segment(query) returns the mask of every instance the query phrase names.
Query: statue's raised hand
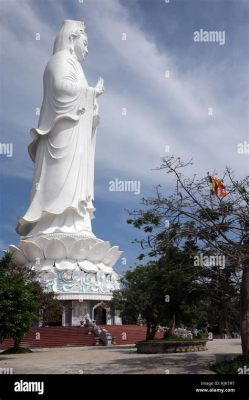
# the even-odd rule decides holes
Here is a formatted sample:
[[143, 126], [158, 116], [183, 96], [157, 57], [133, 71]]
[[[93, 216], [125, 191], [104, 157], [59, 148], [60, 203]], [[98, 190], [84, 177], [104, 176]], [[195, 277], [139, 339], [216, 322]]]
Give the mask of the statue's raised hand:
[[104, 82], [103, 78], [99, 77], [98, 80], [97, 85], [95, 87], [96, 95], [97, 97], [101, 95], [102, 93], [103, 95], [104, 89]]

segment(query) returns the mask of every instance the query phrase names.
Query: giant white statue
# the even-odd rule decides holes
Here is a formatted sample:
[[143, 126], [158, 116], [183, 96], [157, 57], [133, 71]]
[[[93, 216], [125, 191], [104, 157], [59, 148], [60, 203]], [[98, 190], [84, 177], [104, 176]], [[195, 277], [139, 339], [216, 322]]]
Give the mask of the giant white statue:
[[[29, 154], [34, 163], [34, 171], [30, 204], [25, 215], [18, 219], [17, 231], [21, 237], [19, 246], [10, 246], [16, 260], [20, 263], [29, 265], [36, 270], [38, 278], [45, 288], [58, 293], [61, 299], [92, 299], [93, 292], [96, 300], [109, 300], [113, 290], [118, 288], [118, 276], [112, 268], [121, 253], [117, 246], [111, 247], [109, 243], [95, 237], [92, 231], [91, 221], [95, 209], [93, 205], [94, 193], [94, 166], [96, 135], [96, 129], [99, 122], [97, 98], [104, 92], [104, 81], [100, 77], [95, 87], [89, 86], [81, 64], [88, 52], [88, 40], [84, 25], [82, 21], [65, 20], [55, 40], [52, 56], [45, 69], [43, 81], [44, 94], [38, 127], [31, 129], [32, 142], [29, 146]], [[74, 292], [74, 297], [70, 296]]]
[[96, 88], [89, 86], [80, 63], [85, 57], [88, 52], [87, 46], [88, 42], [83, 22], [66, 20], [63, 25], [55, 41], [53, 54], [45, 70], [44, 77], [44, 96], [38, 128], [31, 130], [33, 141], [29, 147], [29, 154], [35, 165], [30, 206], [24, 217], [19, 219], [17, 230], [20, 235], [24, 237], [48, 233], [61, 232], [66, 233], [91, 232], [91, 220], [94, 209], [92, 202], [94, 194], [93, 184], [94, 176], [94, 161], [96, 134], [96, 127], [98, 123], [98, 107], [96, 99], [104, 90], [103, 78], [99, 78]]

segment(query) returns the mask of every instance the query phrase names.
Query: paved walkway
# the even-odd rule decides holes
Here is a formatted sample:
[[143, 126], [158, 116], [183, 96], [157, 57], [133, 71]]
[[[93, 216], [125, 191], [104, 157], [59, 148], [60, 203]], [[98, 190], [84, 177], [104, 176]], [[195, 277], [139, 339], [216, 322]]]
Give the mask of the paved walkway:
[[42, 349], [34, 349], [32, 353], [28, 354], [6, 355], [0, 355], [0, 368], [6, 367], [13, 368], [13, 374], [121, 374], [205, 374], [212, 373], [207, 367], [224, 356], [228, 358], [233, 354], [241, 354], [241, 346], [240, 339], [216, 339], [207, 343], [208, 350], [203, 352], [189, 353], [183, 353], [155, 355], [137, 354], [134, 346], [90, 347], [77, 347]]

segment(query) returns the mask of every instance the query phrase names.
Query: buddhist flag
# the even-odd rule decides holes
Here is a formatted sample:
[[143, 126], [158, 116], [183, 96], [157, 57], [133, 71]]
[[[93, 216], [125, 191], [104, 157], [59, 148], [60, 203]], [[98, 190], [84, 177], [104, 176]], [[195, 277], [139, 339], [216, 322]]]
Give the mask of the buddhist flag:
[[225, 186], [222, 180], [217, 177], [218, 176], [213, 177], [209, 176], [210, 182], [212, 186], [211, 190], [211, 194], [219, 196], [220, 195], [223, 199], [227, 194], [227, 192], [225, 190]]

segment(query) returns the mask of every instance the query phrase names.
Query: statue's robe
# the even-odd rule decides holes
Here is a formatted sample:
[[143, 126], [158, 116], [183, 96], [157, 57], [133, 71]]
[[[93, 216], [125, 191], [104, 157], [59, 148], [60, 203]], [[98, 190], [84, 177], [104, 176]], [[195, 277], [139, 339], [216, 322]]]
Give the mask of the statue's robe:
[[25, 215], [18, 220], [17, 231], [22, 237], [58, 232], [71, 233], [77, 233], [85, 231], [91, 232], [91, 220], [94, 210], [92, 202], [94, 195], [94, 161], [96, 134], [96, 127], [98, 123], [98, 108], [94, 88], [89, 87], [80, 63], [71, 54], [67, 49], [56, 53], [50, 60], [44, 72], [44, 95], [38, 127], [30, 130], [33, 141], [29, 146], [29, 154], [35, 164], [30, 205]]

